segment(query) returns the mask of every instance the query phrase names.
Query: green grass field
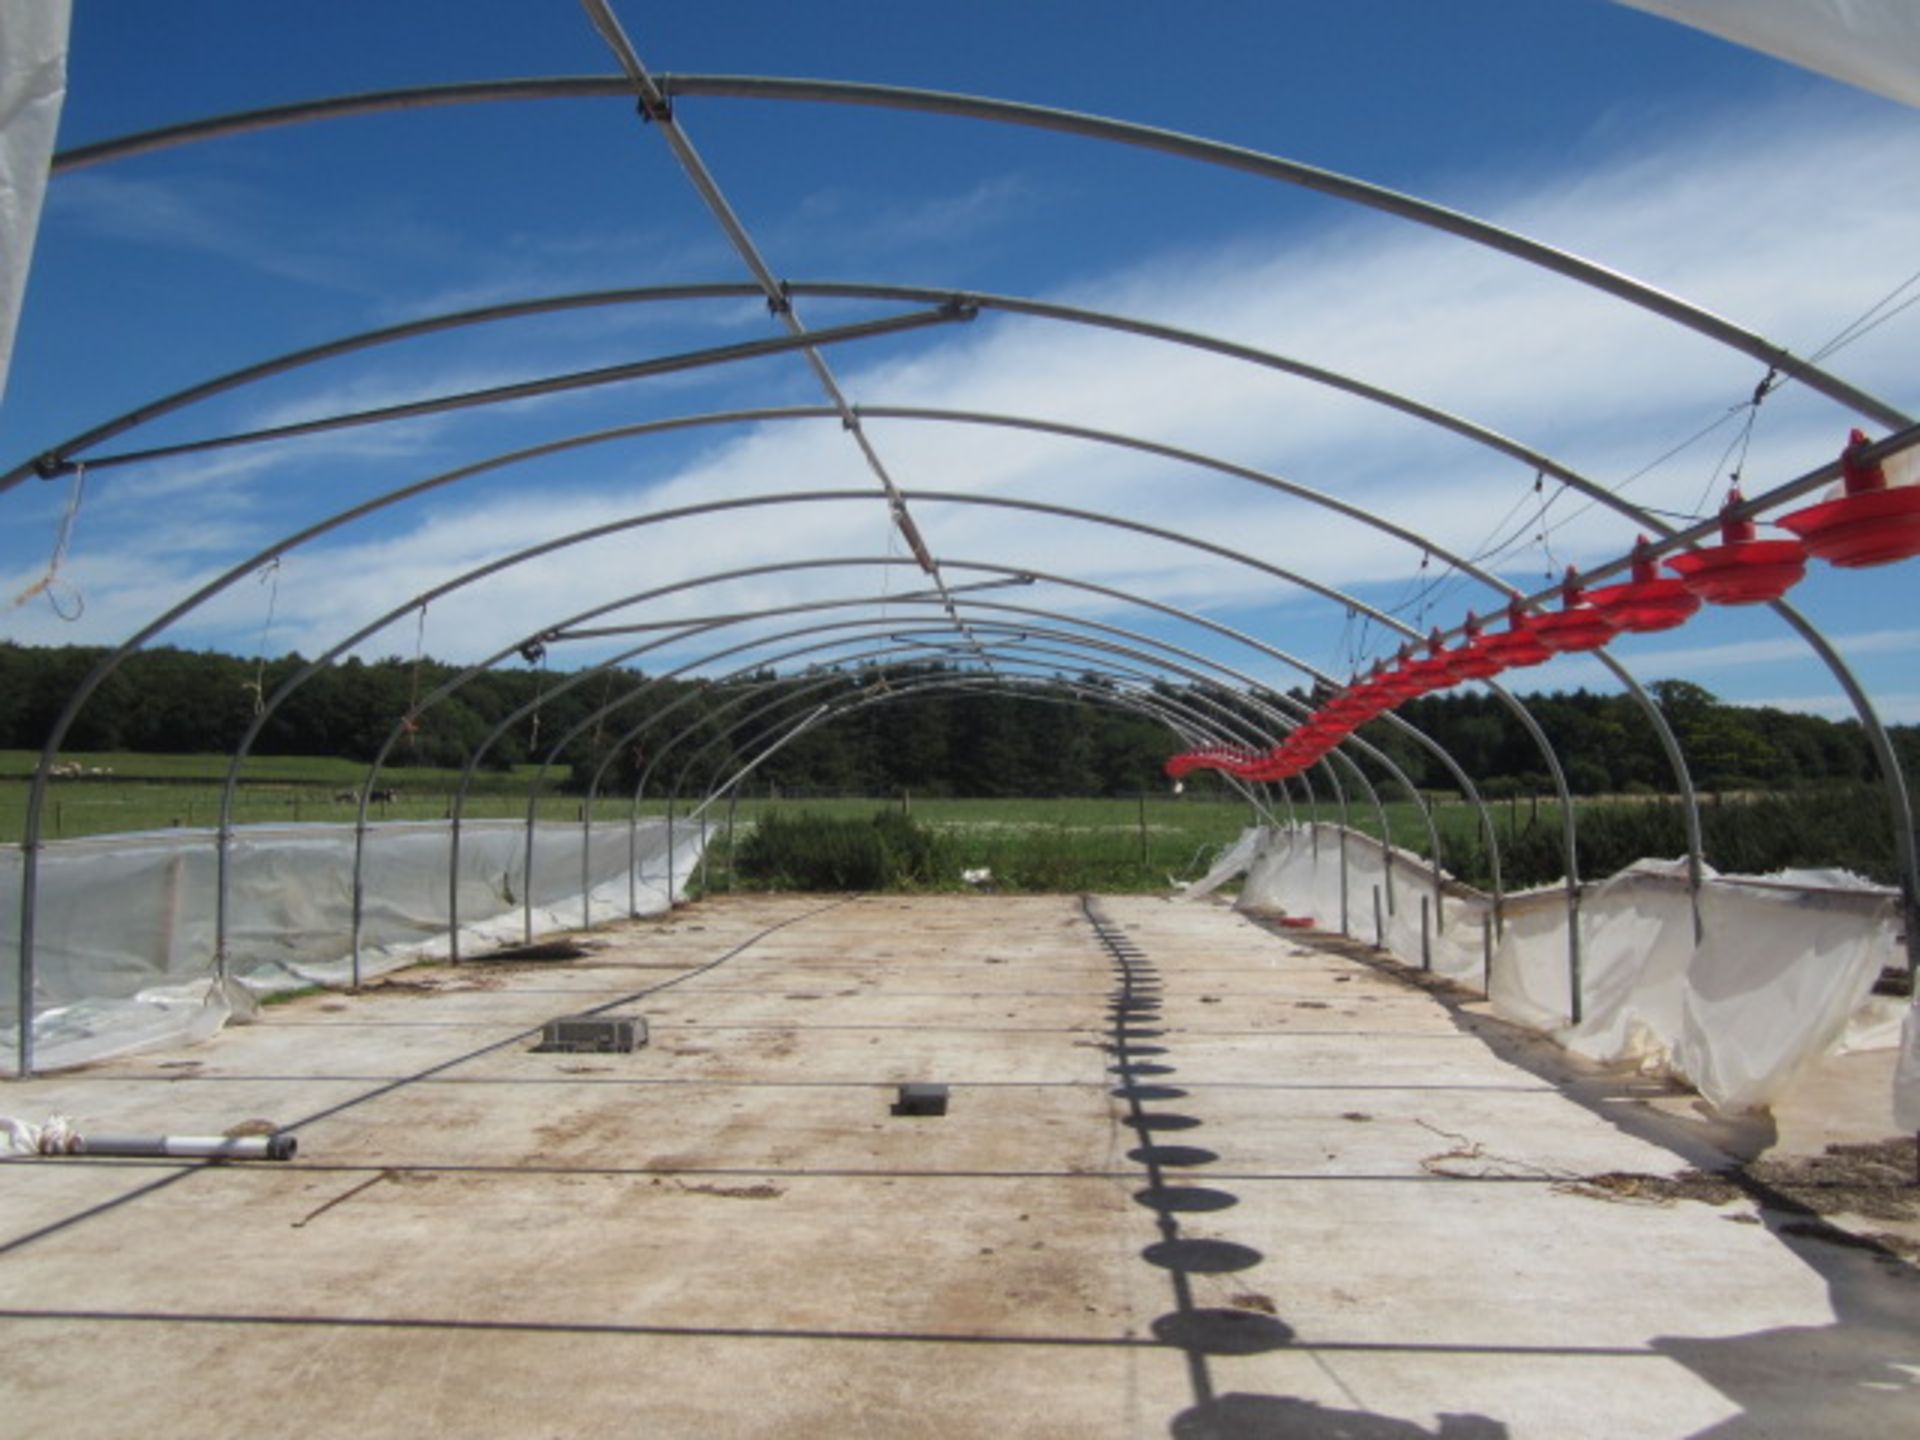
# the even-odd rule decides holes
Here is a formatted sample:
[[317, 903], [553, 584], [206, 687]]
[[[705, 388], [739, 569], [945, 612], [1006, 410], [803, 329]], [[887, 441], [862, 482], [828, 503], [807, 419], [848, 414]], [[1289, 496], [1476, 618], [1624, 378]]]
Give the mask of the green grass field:
[[[227, 759], [224, 755], [151, 755], [110, 752], [66, 755], [62, 762], [102, 773], [55, 779], [50, 786], [42, 833], [47, 840], [171, 828], [208, 828], [217, 822]], [[320, 757], [259, 757], [245, 768], [235, 801], [236, 824], [351, 823], [358, 807], [346, 794], [364, 782], [367, 767], [361, 762]], [[399, 766], [382, 771], [380, 786], [395, 791], [395, 799], [369, 808], [373, 819], [443, 819], [459, 777], [458, 770]], [[512, 771], [477, 774], [464, 812], [475, 819], [524, 816], [528, 786], [538, 767], [517, 767]], [[17, 843], [23, 836], [29, 778], [39, 758], [35, 751], [0, 751], [0, 842]], [[546, 819], [578, 819], [580, 800], [564, 794], [543, 795], [539, 813]], [[595, 801], [597, 818], [624, 818], [630, 808], [626, 800], [604, 797]], [[550, 772], [550, 787], [568, 778], [565, 766]]]
[[[744, 827], [769, 807], [859, 818], [906, 804], [914, 818], [950, 839], [957, 869], [985, 867], [1000, 877], [1023, 877], [1019, 888], [1164, 887], [1169, 876], [1187, 878], [1202, 872], [1220, 847], [1231, 842], [1253, 816], [1244, 802], [1161, 795], [1138, 799], [769, 799], [760, 795], [716, 803], [706, 818], [716, 827], [731, 818]], [[96, 774], [56, 779], [50, 787], [44, 829], [46, 840], [172, 828], [209, 828], [217, 821], [226, 757], [75, 753], [64, 761]], [[248, 764], [233, 812], [236, 824], [350, 823], [357, 809], [346, 793], [363, 781], [366, 767], [355, 762], [311, 757], [262, 757]], [[443, 819], [459, 774], [452, 770], [398, 767], [383, 771], [381, 784], [397, 791], [395, 800], [372, 806], [374, 819]], [[478, 775], [465, 812], [473, 818], [522, 817], [533, 767]], [[33, 752], [0, 751], [0, 842], [17, 843], [22, 836], [29, 777], [38, 758]], [[579, 819], [579, 798], [553, 793], [542, 798], [540, 814], [551, 820]], [[630, 811], [626, 798], [597, 799], [597, 818], [623, 820]], [[713, 856], [714, 883], [724, 881], [724, 845]], [[648, 800], [643, 813], [663, 814], [664, 802]]]
[[[958, 868], [987, 868], [1011, 889], [1160, 888], [1171, 878], [1193, 878], [1254, 818], [1243, 800], [1160, 793], [1144, 797], [1047, 799], [851, 798], [770, 799], [757, 795], [715, 805], [707, 816], [716, 827], [731, 816], [744, 826], [771, 805], [833, 816], [866, 817], [881, 808], [901, 807], [947, 840]], [[217, 822], [225, 756], [92, 753], [64, 757], [87, 773], [53, 781], [43, 828], [47, 840], [172, 828], [209, 828]], [[357, 809], [348, 794], [364, 780], [364, 764], [326, 757], [265, 757], [249, 762], [236, 795], [236, 824], [350, 823]], [[369, 811], [378, 820], [444, 819], [459, 775], [455, 770], [400, 766], [383, 771], [381, 783], [397, 794]], [[465, 812], [472, 818], [519, 818], [535, 766], [477, 775]], [[20, 841], [34, 752], [0, 750], [0, 844]], [[1426, 828], [1411, 803], [1403, 800], [1385, 806], [1394, 843], [1423, 854], [1428, 848]], [[1478, 832], [1475, 812], [1456, 801], [1433, 808], [1444, 849]], [[580, 800], [553, 792], [542, 797], [539, 814], [549, 820], [578, 820]], [[602, 796], [595, 804], [596, 818], [613, 821], [630, 813], [627, 799]], [[1494, 807], [1501, 828], [1529, 823], [1533, 807]], [[1354, 805], [1348, 818], [1360, 829], [1378, 834], [1378, 818], [1370, 806]], [[715, 883], [724, 883], [723, 845], [714, 854]], [[1537, 823], [1555, 824], [1553, 806], [1540, 805]], [[663, 814], [664, 802], [648, 800], [643, 813]], [[1319, 818], [1337, 819], [1333, 805], [1322, 804]], [[551, 786], [565, 781], [565, 770], [554, 771]]]

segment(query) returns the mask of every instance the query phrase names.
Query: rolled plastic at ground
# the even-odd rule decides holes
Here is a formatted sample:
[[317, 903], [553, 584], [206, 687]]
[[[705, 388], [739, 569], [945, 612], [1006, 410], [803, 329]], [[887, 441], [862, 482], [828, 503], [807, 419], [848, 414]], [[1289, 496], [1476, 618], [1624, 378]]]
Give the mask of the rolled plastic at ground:
[[287, 1160], [292, 1158], [297, 1148], [297, 1138], [290, 1134], [279, 1133], [265, 1136], [224, 1137], [161, 1136], [157, 1137], [89, 1136], [82, 1139], [76, 1153], [98, 1156], [157, 1158], [186, 1158]]

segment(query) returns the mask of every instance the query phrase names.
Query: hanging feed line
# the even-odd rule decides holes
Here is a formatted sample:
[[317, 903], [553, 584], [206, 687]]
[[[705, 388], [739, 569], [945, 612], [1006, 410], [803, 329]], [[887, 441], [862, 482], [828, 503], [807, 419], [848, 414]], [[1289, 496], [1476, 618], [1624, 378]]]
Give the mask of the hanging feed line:
[[[1916, 270], [1837, 333], [1802, 363], [1806, 365], [1816, 365], [1830, 355], [1852, 344], [1883, 324], [1920, 302], [1920, 295], [1912, 296], [1898, 305], [1892, 304], [1902, 293], [1920, 283], [1920, 270]], [[1789, 371], [1797, 367], [1789, 366]]]
[[264, 690], [272, 624], [276, 613], [278, 582], [283, 557], [276, 556], [256, 574], [256, 582], [269, 586], [268, 603], [257, 648], [256, 667], [253, 681], [242, 683], [242, 688], [250, 693], [253, 699], [253, 717], [257, 720], [265, 714]]
[[1739, 433], [1724, 450], [1709, 476], [1707, 485], [1696, 506], [1696, 518], [1704, 518], [1709, 512], [1709, 503], [1722, 471], [1727, 470], [1729, 488], [1737, 488], [1741, 482], [1760, 408], [1766, 397], [1780, 382], [1779, 371], [1770, 368], [1747, 402], [1735, 410], [1745, 409], [1745, 418]]
[[521, 646], [519, 653], [528, 664], [536, 667], [536, 686], [533, 706], [530, 717], [530, 730], [528, 744], [528, 754], [537, 753], [546, 685], [549, 674], [547, 646], [536, 638]]
[[[68, 553], [76, 520], [84, 499], [86, 465], [76, 462], [68, 501], [58, 524], [54, 546], [44, 573], [15, 596], [7, 608], [13, 611], [44, 593], [55, 616], [70, 623], [80, 620], [85, 611], [84, 598], [78, 587], [60, 577], [60, 572]], [[72, 594], [71, 610], [62, 608], [58, 587], [63, 587]]]
[[423, 601], [419, 608], [416, 632], [416, 647], [411, 668], [409, 702], [401, 724], [409, 750], [416, 748], [420, 725], [419, 714], [420, 680], [424, 654], [424, 631], [427, 620], [428, 604]]

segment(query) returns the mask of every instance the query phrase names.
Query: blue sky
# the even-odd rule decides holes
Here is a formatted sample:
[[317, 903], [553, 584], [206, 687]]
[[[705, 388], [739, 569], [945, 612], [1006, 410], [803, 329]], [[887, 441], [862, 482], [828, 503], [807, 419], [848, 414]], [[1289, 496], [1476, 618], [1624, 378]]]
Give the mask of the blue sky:
[[[617, 13], [655, 71], [811, 75], [973, 92], [1113, 115], [1284, 155], [1476, 213], [1679, 293], [1807, 355], [1920, 272], [1920, 114], [1602, 0], [1356, 0], [1335, 4], [641, 5]], [[1736, 462], [1755, 491], [1832, 456], [1854, 418], [1789, 385], [1743, 424], [1760, 367], [1665, 322], [1393, 219], [1242, 175], [1063, 137], [952, 119], [714, 99], [682, 101], [679, 116], [779, 275], [998, 291], [1138, 315], [1310, 360], [1459, 412], [1675, 514], [1712, 508]], [[268, 131], [65, 174], [51, 190], [0, 422], [0, 460], [11, 463], [157, 395], [300, 346], [473, 304], [582, 290], [742, 277], [664, 144], [618, 100], [465, 107]], [[1043, 416], [1211, 454], [1364, 503], [1469, 555], [1510, 537], [1489, 566], [1531, 589], [1555, 566], [1617, 557], [1632, 530], [1504, 458], [1301, 382], [1149, 342], [989, 314], [969, 325], [835, 349], [829, 359], [856, 402]], [[788, 356], [479, 412], [91, 474], [54, 595], [4, 612], [0, 636], [35, 643], [112, 641], [281, 534], [370, 496], [500, 451], [637, 419], [819, 400], [802, 361]], [[875, 487], [837, 424], [723, 425], [574, 452], [438, 492], [295, 551], [270, 575], [243, 580], [165, 637], [190, 646], [315, 653], [428, 587], [511, 548], [637, 513], [735, 494]], [[572, 2], [144, 6], [76, 0], [63, 147], [191, 118], [353, 91], [511, 75], [611, 73], [607, 50]], [[868, 433], [902, 485], [1110, 509], [1307, 573], [1421, 626], [1452, 623], [1489, 594], [1401, 544], [1238, 480], [1104, 445], [949, 423], [872, 420]], [[763, 306], [724, 300], [608, 309], [467, 330], [312, 368], [144, 427], [130, 447], [770, 335]], [[634, 531], [525, 566], [402, 620], [359, 650], [472, 658], [589, 605], [712, 570], [810, 557], [902, 554], [878, 501], [780, 507]], [[1068, 572], [1202, 611], [1337, 673], [1385, 647], [1380, 630], [1258, 572], [1125, 532], [927, 500], [914, 513], [938, 556]], [[1621, 639], [1613, 651], [1645, 679], [1682, 675], [1730, 698], [1842, 713], [1825, 673], [1769, 614], [1709, 610], [1676, 635]], [[1894, 719], [1920, 720], [1920, 573], [1912, 563], [1866, 574], [1815, 569], [1793, 598], [1834, 637]], [[43, 573], [72, 487], [35, 481], [0, 497], [0, 594], [15, 595]], [[1831, 367], [1898, 406], [1920, 410], [1919, 305], [1836, 351]], [[868, 568], [757, 579], [655, 603], [642, 619], [877, 592]], [[1263, 679], [1286, 680], [1274, 664], [1122, 605], [1039, 586], [1028, 599], [1189, 643]], [[1513, 678], [1519, 689], [1611, 685], [1596, 662], [1567, 659]], [[819, 328], [896, 307], [816, 300], [803, 312]], [[560, 664], [606, 654], [582, 642]]]

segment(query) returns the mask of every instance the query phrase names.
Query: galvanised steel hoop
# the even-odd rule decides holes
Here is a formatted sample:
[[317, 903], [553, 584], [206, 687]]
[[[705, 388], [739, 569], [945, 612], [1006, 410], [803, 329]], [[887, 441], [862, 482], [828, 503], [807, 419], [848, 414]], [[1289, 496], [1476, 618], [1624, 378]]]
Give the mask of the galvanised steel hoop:
[[[70, 700], [46, 745], [34, 791], [30, 794], [28, 819], [29, 841], [23, 878], [21, 987], [24, 995], [30, 995], [33, 909], [34, 858], [37, 849], [35, 827], [39, 807], [34, 802], [44, 794], [45, 776], [62, 737], [87, 695], [127, 654], [164, 626], [257, 568], [258, 559], [224, 573], [148, 627], [100, 663]], [[276, 555], [311, 537], [398, 500], [506, 463], [530, 453], [523, 450], [438, 475], [354, 507], [267, 548], [263, 556]], [[1002, 501], [992, 502], [1106, 524], [1114, 524], [1233, 558], [1234, 552], [1154, 527], [1031, 502]], [[845, 492], [804, 492], [793, 496], [759, 497], [711, 502], [705, 507], [684, 507], [678, 512], [661, 512], [668, 515], [740, 508], [759, 504], [792, 503], [810, 499], [871, 501], [869, 491]], [[1279, 578], [1315, 591], [1347, 607], [1371, 610], [1339, 592], [1286, 570], [1247, 557], [1239, 557], [1244, 563]], [[637, 522], [631, 520], [595, 527], [567, 539], [567, 543], [632, 528]], [[925, 499], [984, 502], [984, 497], [948, 495], [943, 492], [922, 492]], [[1410, 635], [1410, 628], [1381, 614], [1381, 622]], [[31, 1008], [30, 1001], [22, 1006], [23, 1031], [28, 1027]], [[1558, 773], [1557, 761], [1546, 746], [1550, 766]], [[504, 562], [497, 562], [483, 568], [489, 573], [502, 567]], [[1536, 726], [1530, 726], [1539, 741], [1544, 742]], [[411, 603], [399, 612], [408, 614], [415, 606]], [[559, 447], [537, 447], [546, 454]], [[601, 432], [592, 439], [606, 438], [608, 432]], [[225, 827], [219, 839], [224, 847]], [[1531, 716], [1523, 714], [1523, 722], [1531, 721]], [[556, 548], [560, 542], [554, 542], [545, 548]], [[23, 1073], [30, 1073], [30, 1068], [23, 1066]], [[583, 442], [577, 437], [570, 444]]]
[[[1117, 646], [1109, 642], [1092, 640], [1065, 632], [1024, 627], [1016, 633], [1022, 636], [1037, 632], [1084, 646], [1093, 646], [1101, 650], [1114, 650], [1156, 665], [1171, 668], [1193, 681], [1205, 684], [1209, 678], [1187, 666], [1173, 664], [1157, 654], [1140, 650], [1137, 645], [1145, 645], [1180, 656], [1194, 664], [1218, 671], [1253, 688], [1257, 685], [1250, 677], [1203, 656], [1199, 656], [1167, 642], [1110, 626], [1072, 616], [1063, 616], [1025, 606], [1009, 606], [988, 602], [967, 601], [969, 608], [995, 612], [1042, 616], [1125, 636], [1137, 642], [1136, 646]], [[1366, 742], [1355, 740], [1361, 749], [1386, 765], [1405, 787], [1425, 821], [1436, 862], [1436, 895], [1439, 884], [1438, 867], [1439, 843], [1438, 832], [1424, 799], [1392, 762]], [[1337, 748], [1329, 754], [1340, 753], [1342, 761], [1350, 766], [1371, 799], [1384, 836], [1390, 840], [1390, 832], [1383, 804], [1364, 772], [1351, 758]], [[621, 737], [614, 748], [617, 752], [641, 733], [658, 723], [666, 711], [648, 718]], [[1290, 725], [1291, 718], [1266, 705], [1254, 694], [1251, 702], [1284, 728]], [[1345, 812], [1344, 792], [1328, 757], [1319, 762], [1328, 768], [1329, 781], [1338, 796], [1343, 816]], [[642, 774], [635, 793], [636, 804], [645, 787], [662, 750]], [[589, 787], [589, 798], [594, 793], [608, 761], [604, 760]], [[974, 627], [982, 633], [990, 633], [997, 627], [982, 624]], [[1389, 848], [1388, 871], [1388, 889], [1391, 890], [1391, 861]], [[1279, 697], [1303, 710], [1308, 708], [1285, 697]], [[1079, 658], [1076, 652], [1068, 652], [1068, 658]], [[895, 638], [905, 638], [896, 630]], [[677, 735], [668, 746], [677, 742]], [[1342, 855], [1344, 861], [1344, 840]]]
[[[1497, 232], [1479, 222], [1340, 177], [1188, 137], [1035, 107], [879, 87], [716, 77], [661, 77], [668, 94], [739, 94], [763, 98], [824, 100], [836, 103], [878, 104], [1027, 124], [1146, 147], [1263, 174], [1382, 209], [1482, 243], [1607, 291], [1776, 365], [1783, 365], [1820, 392], [1857, 407], [1862, 400], [1879, 404], [1803, 364], [1781, 350], [1690, 307], [1524, 239]], [[462, 99], [528, 97], [513, 81], [503, 87], [463, 87]], [[1915, 897], [1911, 816], [1899, 830], [1906, 861], [1909, 914]], [[1804, 635], [1832, 666], [1838, 659], [1817, 631], [1801, 623]], [[1841, 666], [1837, 673], [1856, 706], [1872, 707]], [[1905, 421], [1898, 412], [1865, 408], [1861, 412], [1888, 425]], [[337, 105], [325, 101], [329, 113], [352, 113], [365, 97], [350, 97]], [[104, 157], [115, 150], [110, 143], [85, 157], [67, 156], [62, 167]], [[384, 96], [375, 108], [405, 108], [406, 104], [443, 102], [421, 98], [428, 92], [410, 92], [414, 100], [389, 104]], [[318, 116], [295, 113], [308, 107], [288, 107], [276, 114], [279, 122]], [[1883, 734], [1878, 734], [1875, 750], [1884, 752], [1883, 775], [1892, 757]], [[615, 80], [601, 93], [626, 94], [627, 83]], [[170, 139], [177, 142], [197, 127], [177, 127]], [[1890, 773], [1904, 807], [1905, 789], [1897, 784], [1897, 766]], [[204, 134], [217, 133], [223, 121], [197, 128]], [[27, 950], [22, 948], [23, 988], [27, 973]], [[36, 775], [35, 808], [44, 786]], [[1871, 737], [1880, 731], [1876, 720], [1866, 726]], [[30, 1019], [31, 1003], [23, 1005], [23, 1023]], [[251, 122], [237, 128], [259, 128]], [[1621, 293], [1624, 285], [1637, 293]]]
[[[626, 80], [513, 81], [403, 90], [280, 107], [159, 130], [67, 153], [55, 159], [55, 172], [191, 141], [334, 116], [494, 100], [626, 93], [637, 77], [655, 96], [718, 95], [891, 107], [1030, 126], [1160, 151], [1300, 186], [1394, 215], [1490, 248], [1607, 293], [1755, 358], [1868, 417], [1893, 428], [1911, 427], [1911, 418], [1750, 332], [1662, 292], [1570, 254], [1466, 215], [1348, 177], [1218, 142], [1106, 118], [985, 98], [897, 87], [756, 77], [660, 76], [657, 84], [641, 72], [616, 23], [603, 32], [630, 73]], [[1919, 891], [1910, 813], [1903, 830], [1910, 907]], [[672, 130], [671, 106], [648, 106], [649, 118]], [[1858, 707], [1864, 693], [1843, 674], [1840, 681]], [[1874, 745], [1884, 766], [1893, 753], [1882, 735]], [[1831, 661], [1832, 649], [1819, 641], [1814, 648]], [[1870, 731], [1879, 729], [1877, 720], [1862, 715]], [[1903, 786], [1895, 809], [1906, 808]], [[1812, 643], [1817, 636], [1795, 623]]]
[[[1318, 763], [1327, 764], [1335, 754], [1352, 769], [1355, 777], [1366, 791], [1371, 802], [1383, 839], [1383, 854], [1387, 857], [1385, 867], [1386, 895], [1391, 904], [1393, 891], [1391, 832], [1385, 808], [1378, 794], [1356, 761], [1336, 747]], [[783, 703], [790, 703], [791, 696], [784, 700], [774, 702], [706, 743], [700, 751], [689, 757], [676, 777], [672, 794], [677, 797], [688, 772], [697, 760], [716, 745], [728, 740], [735, 731], [763, 713]], [[1032, 646], [1016, 643], [1003, 645], [997, 644], [990, 647], [993, 655], [997, 658], [1010, 654], [1029, 654], [1060, 657], [1084, 663], [1082, 654], [1071, 650], [1054, 650], [1048, 647]], [[1346, 854], [1343, 834], [1341, 855], [1342, 865], [1342, 933], [1348, 933], [1346, 918]], [[811, 725], [825, 722], [846, 711], [835, 702], [823, 718], [817, 721], [811, 716], [801, 723]], [[1430, 836], [1437, 847], [1437, 834], [1426, 806], [1414, 793], [1423, 816], [1427, 821]], [[1151, 674], [1132, 670], [1128, 667], [1118, 672], [1111, 669], [1103, 673], [1121, 673], [1133, 678], [1150, 682], [1154, 678]], [[684, 730], [666, 741], [658, 753], [662, 754], [675, 747], [688, 732]], [[918, 686], [908, 683], [888, 687], [901, 694], [918, 693]], [[1338, 790], [1337, 774], [1334, 781], [1340, 800], [1343, 818], [1345, 813], [1345, 803], [1344, 792]], [[1113, 647], [1102, 643], [1101, 649], [1118, 648], [1130, 654], [1139, 654], [1128, 647]], [[974, 684], [991, 684], [993, 677], [976, 677]], [[1228, 723], [1244, 722], [1243, 718], [1228, 712]], [[1192, 672], [1183, 667], [1176, 667], [1176, 672], [1192, 678]], [[1157, 656], [1143, 656], [1139, 658], [1165, 665]], [[1057, 636], [1060, 632], [1041, 630], [1032, 633]], [[981, 626], [979, 631], [984, 634], [992, 633], [989, 627]], [[1199, 700], [1204, 694], [1204, 690], [1194, 692], [1194, 698]], [[865, 703], [880, 703], [876, 697]], [[850, 709], [864, 708], [864, 705], [852, 705]], [[592, 787], [590, 787], [588, 804], [591, 804]], [[1217, 710], [1225, 710], [1216, 703], [1213, 708]], [[1229, 734], [1217, 738], [1233, 738]], [[1271, 736], [1267, 736], [1266, 743], [1271, 743]], [[712, 719], [712, 713], [702, 719]], [[1069, 620], [1073, 617], [1061, 617]], [[710, 797], [706, 803], [712, 803]], [[1276, 719], [1282, 718], [1275, 714]]]
[[[1165, 153], [1305, 188], [1449, 234], [1582, 284], [1671, 321], [1778, 370], [1876, 423], [1900, 429], [1912, 418], [1786, 349], [1677, 297], [1572, 254], [1457, 211], [1343, 175], [1249, 149], [1154, 127], [1030, 104], [916, 88], [818, 80], [666, 73], [656, 77], [660, 91], [670, 99], [695, 96], [819, 102], [941, 114], [1048, 130]], [[325, 119], [458, 104], [584, 98], [631, 98], [632, 82], [624, 77], [561, 77], [404, 88], [274, 107], [170, 126], [62, 152], [53, 158], [52, 174], [189, 143]]]

